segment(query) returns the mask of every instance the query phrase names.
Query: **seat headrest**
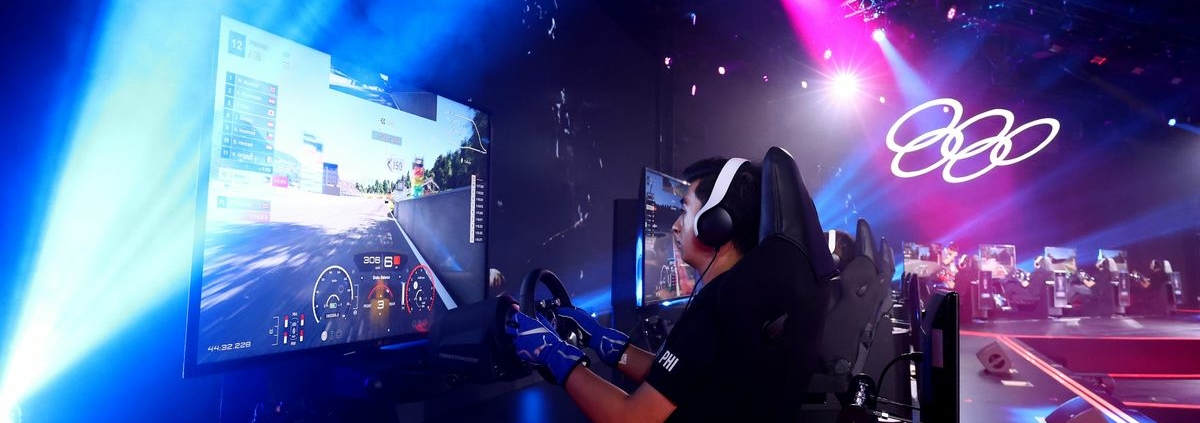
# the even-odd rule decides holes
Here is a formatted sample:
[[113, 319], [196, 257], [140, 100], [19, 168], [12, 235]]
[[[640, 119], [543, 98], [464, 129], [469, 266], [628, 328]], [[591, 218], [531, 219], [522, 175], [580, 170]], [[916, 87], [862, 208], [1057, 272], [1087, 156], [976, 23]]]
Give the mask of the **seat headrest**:
[[881, 267], [881, 273], [884, 277], [884, 284], [890, 284], [895, 274], [895, 256], [894, 251], [886, 238], [881, 238], [880, 243], [878, 259], [879, 266]]
[[779, 147], [771, 147], [764, 157], [762, 164], [762, 204], [759, 237], [760, 242], [770, 237], [781, 236], [801, 245], [808, 256], [816, 275], [823, 277], [835, 275], [836, 266], [828, 249], [825, 234], [821, 228], [816, 208], [811, 196], [803, 181], [795, 161], [791, 154]]
[[881, 270], [878, 265], [879, 264], [876, 258], [877, 251], [875, 245], [874, 236], [869, 224], [864, 218], [857, 219], [856, 238], [857, 255], [871, 259], [876, 266], [877, 270]]

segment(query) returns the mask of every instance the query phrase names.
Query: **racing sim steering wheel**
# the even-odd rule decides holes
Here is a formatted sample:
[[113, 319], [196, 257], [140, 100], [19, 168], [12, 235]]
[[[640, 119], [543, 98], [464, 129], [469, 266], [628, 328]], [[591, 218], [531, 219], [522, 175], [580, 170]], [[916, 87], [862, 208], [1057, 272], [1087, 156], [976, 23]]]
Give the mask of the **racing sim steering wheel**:
[[[531, 271], [523, 281], [521, 288], [519, 306], [522, 313], [535, 318], [540, 314], [552, 323], [560, 338], [569, 344], [583, 349], [588, 343], [587, 334], [574, 322], [569, 319], [557, 319], [557, 309], [574, 307], [562, 282], [554, 273], [546, 269], [539, 268]], [[536, 286], [540, 283], [550, 291], [552, 298], [540, 300], [535, 299]]]

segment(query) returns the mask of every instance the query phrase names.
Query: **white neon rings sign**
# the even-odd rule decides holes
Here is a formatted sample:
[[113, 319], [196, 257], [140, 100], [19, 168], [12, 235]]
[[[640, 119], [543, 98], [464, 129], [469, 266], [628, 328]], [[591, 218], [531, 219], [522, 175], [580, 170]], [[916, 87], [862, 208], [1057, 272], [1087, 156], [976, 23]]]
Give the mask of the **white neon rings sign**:
[[[964, 109], [959, 101], [948, 97], [925, 102], [902, 115], [892, 126], [887, 134], [886, 142], [889, 149], [896, 153], [891, 165], [892, 174], [902, 178], [909, 178], [923, 175], [941, 167], [943, 179], [950, 183], [962, 183], [976, 178], [999, 166], [1008, 166], [1029, 158], [1051, 143], [1060, 130], [1060, 123], [1054, 118], [1037, 119], [1013, 129], [1015, 119], [1012, 112], [1002, 109], [994, 109], [983, 112], [960, 123]], [[915, 114], [935, 106], [943, 106], [953, 110], [953, 117], [946, 127], [927, 131], [902, 145], [895, 140], [896, 132]], [[1038, 125], [1050, 126], [1050, 132], [1043, 141], [1030, 151], [1012, 158], [1008, 157], [1013, 149], [1013, 136]], [[998, 117], [1004, 119], [1004, 127], [995, 135], [982, 139], [964, 147], [964, 128], [989, 117]], [[917, 152], [940, 142], [941, 159], [930, 165], [916, 170], [905, 170], [899, 165], [906, 154]], [[979, 155], [990, 150], [989, 165], [967, 175], [956, 175], [951, 171], [958, 161]]]

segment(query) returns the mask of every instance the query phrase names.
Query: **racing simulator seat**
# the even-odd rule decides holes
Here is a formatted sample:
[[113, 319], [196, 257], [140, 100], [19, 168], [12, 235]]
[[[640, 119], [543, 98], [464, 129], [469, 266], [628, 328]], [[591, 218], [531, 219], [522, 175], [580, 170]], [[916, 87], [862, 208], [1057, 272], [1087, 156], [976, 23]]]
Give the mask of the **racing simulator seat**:
[[841, 409], [842, 400], [837, 397], [850, 389], [852, 376], [863, 372], [879, 323], [890, 315], [891, 301], [890, 281], [894, 268], [894, 258], [884, 259], [891, 256], [890, 245], [887, 253], [875, 246], [874, 235], [867, 220], [858, 219], [853, 256], [841, 258], [845, 263], [840, 279], [833, 284], [826, 310], [825, 326], [819, 354], [820, 370], [814, 374], [805, 399], [805, 416], [807, 420], [833, 421]]
[[[762, 208], [758, 245], [743, 258], [743, 265], [764, 269], [762, 283], [722, 292], [722, 295], [748, 295], [765, 304], [758, 315], [745, 317], [763, 322], [763, 334], [747, 334], [759, 340], [746, 340], [752, 348], [776, 348], [782, 344], [788, 358], [785, 366], [790, 384], [787, 390], [763, 402], [787, 407], [786, 412], [793, 413], [796, 399], [804, 397], [814, 373], [818, 371], [817, 363], [819, 347], [823, 342], [822, 333], [825, 329], [831, 285], [840, 283], [836, 265], [826, 244], [825, 235], [820, 226], [816, 208], [792, 156], [781, 148], [772, 146], [765, 155], [762, 164]], [[773, 315], [772, 308], [786, 311], [781, 315]], [[771, 371], [769, 367], [751, 371]], [[745, 304], [735, 299], [731, 304]]]

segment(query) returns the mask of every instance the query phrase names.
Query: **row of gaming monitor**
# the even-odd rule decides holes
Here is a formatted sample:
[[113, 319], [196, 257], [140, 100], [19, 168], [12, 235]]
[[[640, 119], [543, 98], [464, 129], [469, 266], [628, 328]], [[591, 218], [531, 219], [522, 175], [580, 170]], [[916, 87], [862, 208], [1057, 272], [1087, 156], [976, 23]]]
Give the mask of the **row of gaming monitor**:
[[[950, 248], [944, 247], [942, 243], [919, 243], [905, 242], [903, 245], [904, 269], [921, 277], [926, 277], [935, 275], [944, 268], [954, 266], [959, 253]], [[992, 244], [979, 245], [979, 265], [981, 271], [990, 272], [998, 279], [1016, 273], [1016, 249], [1014, 245]], [[1078, 269], [1077, 260], [1077, 250], [1072, 247], [1044, 247], [1044, 258], [1048, 270], [1055, 272], [1077, 273]], [[1097, 262], [1111, 257], [1116, 264], [1118, 272], [1128, 272], [1127, 254], [1124, 250], [1098, 249]]]
[[[317, 50], [228, 17], [221, 17], [213, 71], [212, 131], [203, 139], [197, 201], [197, 220], [185, 347], [184, 375], [206, 374], [302, 351], [350, 350], [424, 338], [444, 311], [485, 298], [489, 273], [486, 246], [489, 168], [490, 120], [485, 112], [436, 95], [396, 84], [383, 74], [363, 70]], [[663, 304], [692, 294], [699, 273], [682, 261], [671, 227], [683, 212], [681, 201], [687, 190], [687, 182], [646, 168], [641, 193], [644, 203], [638, 252], [638, 305]]]

